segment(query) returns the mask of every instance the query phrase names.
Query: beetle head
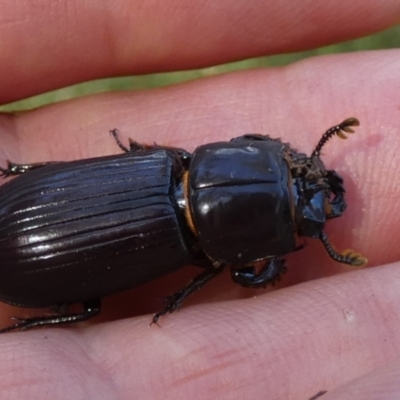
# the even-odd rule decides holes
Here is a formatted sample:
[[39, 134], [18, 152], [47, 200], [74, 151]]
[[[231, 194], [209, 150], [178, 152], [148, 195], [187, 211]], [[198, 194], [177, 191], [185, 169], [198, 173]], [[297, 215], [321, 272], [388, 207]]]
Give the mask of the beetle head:
[[317, 160], [315, 159], [307, 158], [303, 167], [300, 174], [298, 168], [296, 172], [292, 170], [293, 183], [294, 205], [295, 223], [298, 235], [316, 238], [323, 229], [327, 218], [327, 210], [331, 211], [330, 202], [330, 194], [329, 185], [325, 178], [326, 172], [321, 162], [321, 166], [312, 162]]
[[334, 218], [341, 216], [346, 207], [344, 195], [343, 179], [334, 171], [326, 171], [320, 159], [310, 158], [306, 164], [314, 164], [311, 168], [314, 173], [306, 172], [293, 178], [294, 208], [296, 226], [298, 235], [311, 237], [315, 238], [319, 237], [320, 233], [324, 228], [327, 219]]
[[322, 149], [325, 145], [332, 137], [337, 136], [343, 139], [347, 138], [346, 133], [354, 133], [352, 126], [359, 126], [359, 121], [355, 118], [348, 118], [340, 124], [332, 127], [324, 133], [310, 157], [308, 157], [303, 154], [289, 154], [290, 161], [289, 163], [293, 179], [295, 199], [295, 218], [297, 229], [297, 233], [302, 236], [319, 237], [324, 227], [326, 219], [335, 218], [341, 216], [347, 206], [344, 197], [345, 189], [344, 191], [343, 180], [334, 170], [326, 170], [320, 157]]

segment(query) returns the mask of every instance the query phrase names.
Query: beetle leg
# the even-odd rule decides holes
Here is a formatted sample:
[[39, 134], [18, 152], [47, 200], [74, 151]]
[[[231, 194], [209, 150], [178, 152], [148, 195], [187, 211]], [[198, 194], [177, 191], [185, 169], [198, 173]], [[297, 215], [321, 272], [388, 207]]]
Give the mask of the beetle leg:
[[245, 287], [251, 287], [255, 288], [264, 287], [269, 284], [273, 284], [275, 281], [279, 280], [282, 273], [286, 272], [286, 268], [284, 264], [285, 260], [278, 257], [274, 257], [267, 260], [264, 265], [261, 271], [258, 274], [254, 266], [247, 267], [239, 266], [232, 266], [231, 271], [231, 276], [233, 281]]
[[20, 164], [14, 163], [10, 161], [7, 161], [7, 168], [4, 168], [0, 167], [0, 176], [5, 178], [11, 176], [20, 175], [29, 171], [49, 165], [53, 164], [57, 164], [61, 162], [44, 162], [28, 164]]
[[190, 295], [201, 288], [214, 277], [221, 273], [225, 266], [226, 265], [222, 265], [217, 268], [211, 268], [206, 270], [192, 280], [180, 290], [171, 296], [167, 298], [167, 304], [163, 310], [154, 315], [151, 324], [157, 324], [159, 318], [168, 313], [171, 313], [178, 310], [181, 306], [184, 300]]
[[99, 314], [101, 306], [99, 299], [95, 301], [87, 302], [84, 303], [84, 312], [78, 314], [62, 315], [56, 315], [39, 317], [35, 317], [24, 319], [13, 317], [12, 318], [17, 321], [16, 323], [0, 330], [0, 334], [14, 330], [21, 330], [21, 331], [41, 326], [51, 326], [69, 323], [81, 322], [89, 319]]
[[191, 153], [181, 148], [164, 146], [160, 146], [155, 143], [152, 145], [142, 144], [130, 138], [129, 139], [129, 148], [124, 145], [120, 140], [118, 134], [119, 133], [117, 129], [114, 129], [109, 132], [114, 138], [118, 146], [125, 152], [138, 152], [142, 151], [151, 150], [163, 149], [168, 150], [175, 151], [183, 162], [188, 162], [191, 157]]
[[367, 263], [367, 259], [360, 254], [350, 249], [345, 250], [341, 253], [337, 252], [330, 243], [327, 236], [325, 232], [321, 232], [319, 237], [323, 244], [329, 256], [334, 260], [341, 263], [350, 265], [358, 267], [359, 266], [363, 266]]
[[316, 400], [321, 397], [328, 392], [325, 390], [321, 390], [323, 391], [320, 391], [309, 399], [310, 400]]
[[111, 134], [122, 151], [127, 152], [131, 152], [142, 151], [153, 148], [153, 146], [149, 145], [143, 145], [137, 142], [130, 138], [129, 139], [129, 148], [124, 145], [119, 138], [119, 131], [116, 129], [114, 129], [110, 131], [110, 135]]
[[137, 148], [132, 148], [133, 141], [132, 143], [130, 140], [130, 148], [127, 148], [120, 140], [118, 134], [119, 133], [117, 129], [112, 129], [114, 130], [110, 130], [110, 134], [112, 135], [116, 142], [118, 146], [119, 147], [123, 150], [121, 151], [127, 152], [139, 150], [143, 150], [142, 149], [136, 142], [133, 143], [137, 144]]

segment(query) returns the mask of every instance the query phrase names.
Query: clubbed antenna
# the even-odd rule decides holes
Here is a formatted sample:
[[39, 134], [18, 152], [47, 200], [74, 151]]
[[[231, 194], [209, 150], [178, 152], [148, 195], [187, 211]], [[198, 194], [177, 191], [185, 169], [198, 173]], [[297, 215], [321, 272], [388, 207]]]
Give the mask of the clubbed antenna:
[[311, 158], [318, 157], [320, 156], [320, 153], [323, 147], [327, 142], [331, 138], [336, 135], [343, 139], [348, 139], [345, 133], [354, 133], [354, 131], [351, 127], [360, 125], [359, 120], [353, 117], [352, 117], [345, 120], [338, 125], [332, 127], [325, 132], [318, 143], [311, 155]]
[[319, 235], [319, 238], [323, 244], [329, 256], [334, 260], [340, 263], [347, 264], [356, 267], [361, 267], [367, 264], [368, 260], [360, 254], [350, 249], [345, 250], [340, 253], [336, 251], [330, 243], [326, 234], [321, 231]]

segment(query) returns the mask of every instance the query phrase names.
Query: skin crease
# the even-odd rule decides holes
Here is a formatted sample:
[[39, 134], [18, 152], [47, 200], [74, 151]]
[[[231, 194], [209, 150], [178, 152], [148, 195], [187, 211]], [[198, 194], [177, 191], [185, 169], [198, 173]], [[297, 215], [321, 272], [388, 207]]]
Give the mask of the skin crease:
[[[161, 307], [160, 297], [177, 289], [198, 272], [193, 266], [134, 290], [104, 299], [104, 313], [89, 325], [6, 334], [0, 337], [0, 392], [2, 398], [79, 399], [183, 398], [220, 399], [256, 398], [306, 400], [322, 390], [329, 390], [321, 399], [400, 399], [399, 360], [400, 249], [397, 238], [400, 210], [398, 195], [400, 179], [397, 169], [400, 140], [400, 52], [396, 50], [335, 55], [310, 59], [284, 68], [256, 70], [229, 74], [173, 87], [143, 92], [110, 93], [65, 102], [22, 114], [0, 116], [0, 160], [23, 162], [78, 159], [120, 152], [107, 131], [117, 127], [125, 144], [129, 136], [140, 142], [179, 146], [191, 150], [202, 143], [227, 139], [253, 131], [281, 138], [308, 154], [326, 129], [353, 115], [362, 123], [346, 142], [334, 137], [322, 151], [326, 167], [334, 169], [346, 179], [348, 208], [343, 218], [328, 223], [327, 232], [337, 249], [353, 248], [369, 258], [369, 268], [357, 270], [331, 262], [319, 242], [308, 240], [306, 249], [286, 257], [289, 270], [276, 291], [240, 289], [225, 273], [187, 301], [180, 312], [161, 319], [160, 325], [149, 328], [150, 314]], [[175, 1], [166, 15], [155, 8], [158, 2], [115, 3], [116, 7], [80, 8], [78, 4], [63, 11], [61, 1], [47, 14], [47, 1], [32, 1], [23, 12], [12, 2], [2, 0], [0, 48], [14, 50], [0, 62], [1, 99], [5, 102], [81, 80], [102, 76], [205, 65], [267, 53], [311, 47], [373, 32], [400, 20], [399, 2], [354, 1], [350, 7], [357, 7], [358, 19], [339, 2], [302, 1], [301, 14], [287, 2], [240, 2], [232, 9], [224, 3], [207, 2], [192, 29], [180, 20], [182, 13], [190, 13], [189, 1]], [[154, 37], [141, 26], [132, 25], [143, 34], [130, 41], [126, 23], [137, 7], [143, 24], [155, 14], [159, 23]], [[1, 326], [7, 326], [9, 315], [26, 315], [26, 311], [1, 304]], [[204, 46], [191, 45], [204, 26], [208, 26]], [[92, 20], [101, 36], [84, 35]], [[233, 12], [239, 24], [216, 23], [231, 16]], [[212, 42], [213, 33], [226, 40], [223, 52], [219, 41]], [[67, 11], [59, 27], [53, 18]], [[163, 30], [166, 46], [156, 40]], [[181, 40], [183, 29], [191, 29], [185, 41]], [[106, 52], [96, 51], [100, 42], [106, 44]], [[92, 51], [90, 58], [78, 38]], [[35, 29], [35, 22], [48, 27], [44, 30]], [[142, 61], [143, 48], [152, 49]], [[166, 28], [161, 24], [165, 15], [169, 16]], [[271, 40], [284, 31], [282, 41]], [[246, 16], [258, 14], [255, 23]], [[62, 52], [57, 44], [66, 42]], [[41, 63], [33, 57], [42, 54]]]

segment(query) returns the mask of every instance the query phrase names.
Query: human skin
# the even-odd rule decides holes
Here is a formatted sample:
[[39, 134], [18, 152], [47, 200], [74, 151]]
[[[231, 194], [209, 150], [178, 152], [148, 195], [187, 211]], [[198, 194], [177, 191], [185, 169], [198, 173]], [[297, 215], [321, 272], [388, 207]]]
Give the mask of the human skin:
[[[400, 315], [400, 248], [397, 237], [400, 216], [398, 163], [400, 144], [400, 50], [342, 54], [313, 58], [282, 68], [237, 72], [152, 91], [108, 93], [74, 100], [15, 115], [0, 114], [0, 160], [27, 162], [77, 159], [121, 152], [107, 131], [118, 127], [123, 141], [131, 137], [140, 142], [178, 146], [192, 151], [198, 144], [227, 139], [250, 132], [269, 134], [291, 143], [299, 151], [310, 153], [324, 130], [352, 115], [362, 122], [346, 142], [334, 137], [325, 147], [322, 156], [327, 168], [334, 169], [345, 178], [348, 208], [342, 218], [328, 222], [326, 231], [337, 249], [353, 248], [369, 258], [369, 268], [354, 270], [331, 261], [318, 241], [307, 240], [307, 247], [286, 257], [288, 269], [276, 291], [243, 289], [233, 284], [226, 273], [190, 298], [179, 312], [160, 319], [161, 328], [149, 325], [151, 314], [163, 306], [159, 298], [176, 290], [200, 271], [192, 266], [131, 291], [105, 299], [102, 316], [85, 325], [11, 333], [0, 336], [0, 397], [10, 399], [251, 399], [256, 398], [305, 400], [323, 390], [329, 390], [322, 399], [400, 399]], [[46, 1], [15, 2], [2, 0], [0, 4], [0, 100], [4, 103], [80, 81], [110, 76], [205, 66], [258, 55], [310, 48], [375, 32], [400, 21], [399, 1], [279, 1], [194, 2], [189, 0], [123, 2], [54, 2]], [[9, 325], [9, 315], [27, 315], [28, 311], [1, 304], [1, 326]]]

